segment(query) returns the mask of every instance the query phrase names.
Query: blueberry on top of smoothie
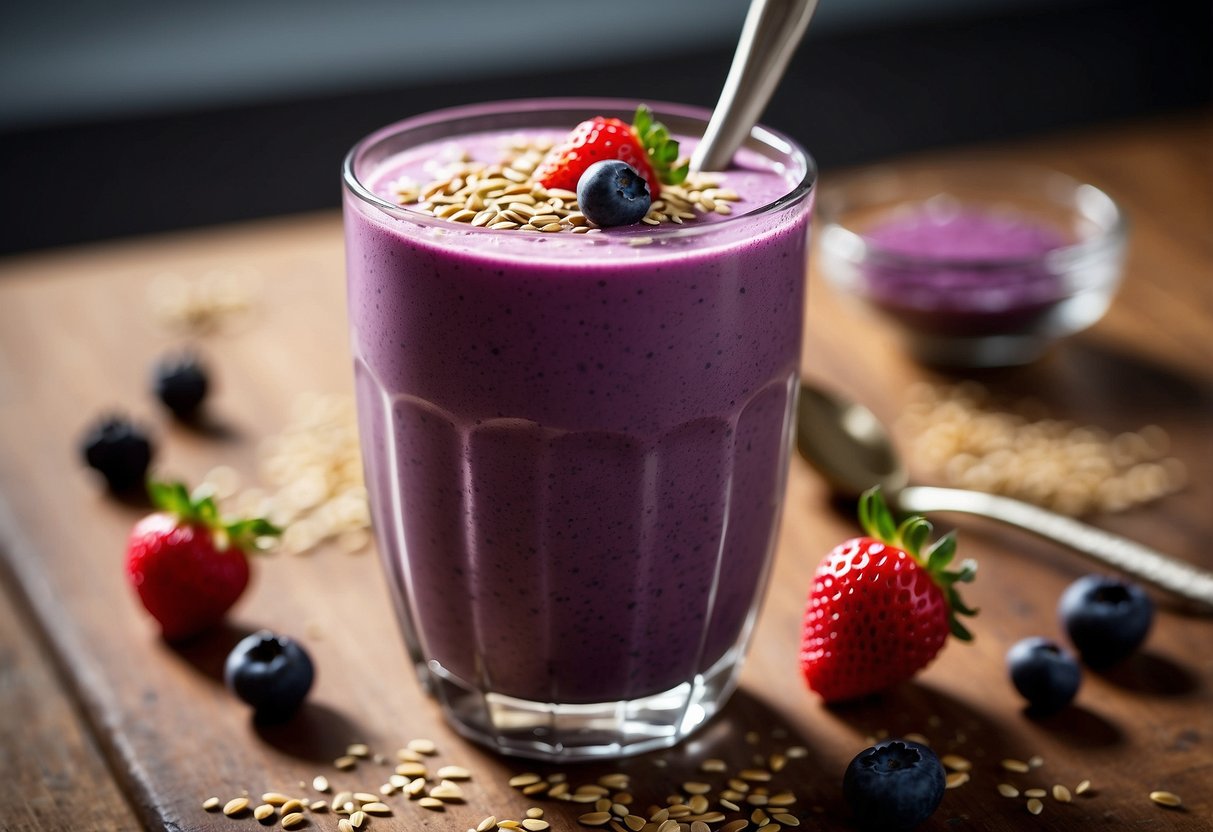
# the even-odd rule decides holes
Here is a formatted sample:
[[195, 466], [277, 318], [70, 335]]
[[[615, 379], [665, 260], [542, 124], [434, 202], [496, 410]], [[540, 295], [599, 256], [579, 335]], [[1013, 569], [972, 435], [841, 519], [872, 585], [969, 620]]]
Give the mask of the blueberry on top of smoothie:
[[576, 192], [580, 209], [590, 221], [601, 227], [628, 225], [637, 223], [648, 213], [651, 203], [649, 186], [643, 177], [632, 167], [624, 162], [616, 160], [603, 160], [595, 163], [588, 167], [578, 182]]

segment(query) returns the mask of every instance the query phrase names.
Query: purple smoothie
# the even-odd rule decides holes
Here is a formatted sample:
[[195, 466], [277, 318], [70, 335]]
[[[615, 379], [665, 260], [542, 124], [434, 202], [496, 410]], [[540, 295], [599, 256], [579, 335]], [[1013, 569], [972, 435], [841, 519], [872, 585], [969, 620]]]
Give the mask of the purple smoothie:
[[[680, 226], [613, 228], [594, 235], [546, 234], [472, 229], [400, 209], [386, 209], [346, 189], [349, 308], [361, 430], [376, 530], [410, 643], [435, 685], [541, 703], [600, 703], [639, 699], [670, 690], [725, 664], [730, 686], [765, 582], [786, 475], [790, 418], [800, 358], [811, 175], [807, 158], [746, 152], [724, 183], [744, 196], [732, 215]], [[372, 194], [403, 175], [426, 181], [425, 161], [450, 151], [451, 140], [438, 137], [400, 153], [353, 153], [353, 172]], [[489, 162], [515, 127], [459, 136], [454, 144]], [[753, 212], [786, 196], [786, 206]]]
[[987, 335], [1025, 332], [1030, 329], [1066, 296], [1068, 289], [1062, 277], [1047, 265], [1046, 254], [1068, 244], [1059, 230], [1023, 215], [949, 203], [944, 211], [929, 203], [898, 212], [862, 233], [870, 248], [866, 274], [867, 289], [874, 302], [909, 326], [939, 335]]

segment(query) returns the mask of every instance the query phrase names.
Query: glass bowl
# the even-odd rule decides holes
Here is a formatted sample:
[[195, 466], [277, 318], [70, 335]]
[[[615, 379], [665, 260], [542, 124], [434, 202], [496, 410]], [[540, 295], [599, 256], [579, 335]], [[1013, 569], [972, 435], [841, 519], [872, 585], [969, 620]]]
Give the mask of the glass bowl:
[[1127, 233], [1125, 216], [1113, 199], [1094, 186], [1050, 169], [975, 161], [873, 170], [841, 181], [823, 191], [819, 204], [821, 233], [819, 251], [823, 272], [831, 285], [869, 307], [894, 326], [913, 356], [926, 364], [959, 367], [986, 367], [1022, 364], [1038, 358], [1054, 341], [1093, 325], [1106, 311], [1122, 278]]

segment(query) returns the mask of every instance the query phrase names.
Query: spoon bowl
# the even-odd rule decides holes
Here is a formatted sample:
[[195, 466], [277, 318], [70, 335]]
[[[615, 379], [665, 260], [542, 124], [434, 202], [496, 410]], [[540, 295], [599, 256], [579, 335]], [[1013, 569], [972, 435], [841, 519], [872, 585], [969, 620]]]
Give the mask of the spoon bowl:
[[909, 485], [908, 474], [886, 429], [869, 409], [821, 388], [802, 382], [797, 407], [797, 450], [839, 497], [854, 498], [873, 486], [880, 486], [890, 504], [906, 513], [956, 512], [976, 515], [1006, 523], [1068, 547], [1081, 554], [1190, 602], [1205, 612], [1213, 612], [1213, 574], [1128, 539], [1034, 505], [998, 495], [959, 489]]

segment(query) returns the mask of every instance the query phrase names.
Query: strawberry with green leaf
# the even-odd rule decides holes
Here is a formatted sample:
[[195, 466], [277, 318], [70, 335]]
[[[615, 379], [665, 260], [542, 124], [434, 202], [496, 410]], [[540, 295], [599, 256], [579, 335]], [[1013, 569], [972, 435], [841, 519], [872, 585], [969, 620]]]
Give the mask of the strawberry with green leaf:
[[859, 517], [865, 535], [843, 542], [825, 557], [816, 572], [803, 624], [800, 664], [808, 685], [828, 702], [849, 700], [875, 693], [912, 677], [934, 659], [951, 634], [964, 642], [973, 638], [958, 617], [976, 614], [961, 601], [956, 584], [973, 580], [977, 564], [971, 560], [962, 561], [958, 570], [948, 571], [957, 547], [951, 533], [928, 545], [932, 527], [923, 517], [912, 516], [897, 525], [877, 487], [866, 492], [860, 500]]
[[189, 493], [183, 484], [150, 482], [147, 490], [158, 511], [140, 520], [131, 531], [126, 550], [126, 574], [146, 609], [160, 624], [165, 639], [172, 641], [191, 637], [218, 623], [247, 587], [249, 579], [249, 565], [246, 553], [260, 549], [281, 531], [264, 519], [233, 520], [221, 518], [212, 496]]
[[652, 200], [658, 198], [662, 184], [677, 185], [685, 180], [690, 165], [684, 160], [679, 164], [678, 142], [672, 138], [664, 125], [654, 120], [652, 112], [645, 105], [639, 105], [631, 125], [618, 118], [598, 116], [578, 124], [564, 141], [553, 148], [535, 170], [533, 179], [544, 187], [575, 191], [582, 175], [592, 163], [607, 160], [620, 160], [631, 166], [648, 184]]

